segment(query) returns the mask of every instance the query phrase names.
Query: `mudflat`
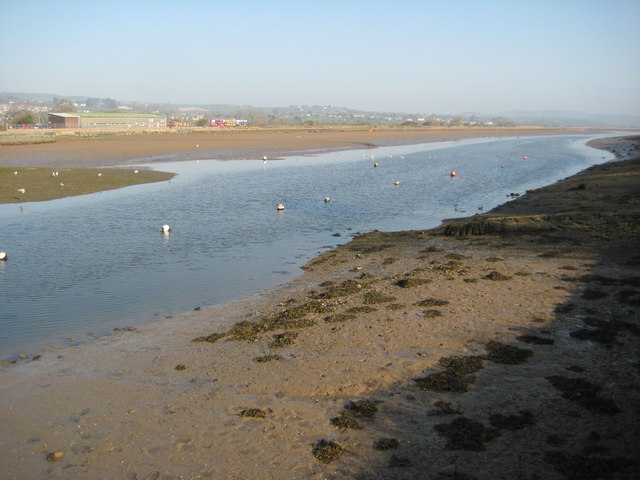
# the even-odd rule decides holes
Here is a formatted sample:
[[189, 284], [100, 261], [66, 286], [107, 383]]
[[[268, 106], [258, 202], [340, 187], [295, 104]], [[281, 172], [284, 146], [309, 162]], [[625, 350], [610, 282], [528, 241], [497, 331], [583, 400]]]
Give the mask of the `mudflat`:
[[48, 166], [71, 168], [116, 165], [145, 161], [213, 159], [261, 159], [265, 156], [273, 158], [285, 155], [306, 154], [322, 151], [452, 140], [464, 138], [579, 133], [596, 131], [592, 129], [560, 129], [527, 127], [501, 128], [469, 127], [424, 128], [376, 127], [370, 130], [365, 126], [358, 127], [276, 128], [211, 128], [185, 132], [172, 131], [140, 133], [110, 132], [80, 132], [70, 135], [56, 135], [54, 143], [18, 144], [0, 145], [0, 166], [21, 166], [25, 167]]
[[599, 142], [627, 160], [596, 166], [556, 184], [533, 191], [486, 214], [446, 222], [434, 230], [359, 234], [348, 243], [314, 258], [294, 281], [237, 301], [129, 329], [74, 347], [54, 348], [0, 369], [0, 468], [3, 478], [254, 479], [637, 479], [640, 399], [640, 160], [637, 137]]

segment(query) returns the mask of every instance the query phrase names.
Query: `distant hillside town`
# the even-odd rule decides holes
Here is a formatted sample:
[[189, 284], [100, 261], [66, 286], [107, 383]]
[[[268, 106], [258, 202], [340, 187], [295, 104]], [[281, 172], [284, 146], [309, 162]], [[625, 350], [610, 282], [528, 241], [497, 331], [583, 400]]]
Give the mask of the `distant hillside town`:
[[640, 127], [640, 116], [591, 115], [580, 112], [545, 112], [515, 111], [500, 115], [486, 115], [477, 113], [437, 114], [363, 111], [327, 105], [295, 105], [284, 107], [257, 107], [245, 105], [189, 105], [161, 104], [88, 97], [63, 97], [50, 94], [18, 93], [0, 93], [0, 130], [42, 128], [139, 128], [244, 127], [338, 125], [438, 126], [505, 126], [534, 125], [554, 127], [571, 126]]

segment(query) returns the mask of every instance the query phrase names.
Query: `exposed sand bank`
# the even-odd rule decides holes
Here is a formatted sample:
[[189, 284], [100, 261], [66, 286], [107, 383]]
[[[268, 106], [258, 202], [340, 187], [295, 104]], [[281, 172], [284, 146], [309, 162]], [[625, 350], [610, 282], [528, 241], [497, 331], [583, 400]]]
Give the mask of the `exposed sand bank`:
[[367, 127], [284, 128], [258, 129], [207, 129], [184, 134], [176, 133], [167, 133], [124, 135], [108, 135], [93, 137], [65, 136], [57, 137], [56, 142], [30, 145], [0, 145], [0, 166], [24, 166], [90, 167], [166, 160], [227, 159], [262, 159], [264, 155], [272, 158], [286, 155], [305, 154], [321, 151], [454, 140], [463, 138], [583, 133], [593, 133], [603, 129], [517, 127], [512, 128], [456, 127], [439, 128], [433, 127], [410, 128], [376, 127], [370, 133]]
[[[636, 478], [640, 440], [640, 321], [640, 247], [640, 159], [626, 161], [597, 166], [557, 184], [527, 194], [484, 215], [448, 222], [437, 230], [366, 234], [309, 262], [304, 274], [291, 283], [230, 303], [126, 331], [79, 346], [42, 353], [42, 357], [0, 370], [0, 474], [1, 478], [258, 479], [489, 479]], [[614, 139], [613, 151], [629, 156], [637, 144]]]

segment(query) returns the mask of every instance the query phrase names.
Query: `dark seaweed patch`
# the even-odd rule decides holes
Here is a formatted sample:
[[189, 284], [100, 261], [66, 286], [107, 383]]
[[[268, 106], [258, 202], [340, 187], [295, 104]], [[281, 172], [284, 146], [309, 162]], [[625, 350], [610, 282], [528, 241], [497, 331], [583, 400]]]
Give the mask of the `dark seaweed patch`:
[[336, 417], [331, 419], [331, 424], [337, 428], [346, 429], [362, 429], [363, 425], [353, 418], [349, 416], [345, 416], [341, 415], [342, 416]]
[[485, 451], [485, 443], [495, 438], [500, 435], [499, 430], [492, 427], [487, 427], [481, 423], [464, 417], [461, 417], [448, 424], [439, 424], [434, 426], [436, 432], [447, 439], [447, 443], [446, 448], [456, 450]]
[[284, 332], [284, 333], [273, 335], [273, 341], [268, 345], [272, 348], [283, 348], [292, 345], [295, 341], [298, 335], [298, 332]]
[[494, 362], [504, 364], [519, 364], [525, 362], [533, 353], [532, 351], [494, 341], [490, 341], [485, 346], [488, 353], [487, 359]]
[[267, 413], [263, 410], [256, 408], [247, 408], [249, 409], [244, 409], [240, 411], [239, 416], [243, 417], [254, 418], [265, 418]]
[[332, 285], [325, 289], [325, 291], [316, 295], [316, 298], [323, 299], [328, 299], [337, 297], [348, 296], [361, 292], [363, 285], [359, 282], [353, 279], [349, 279], [344, 281], [337, 285]]
[[347, 313], [371, 313], [377, 311], [377, 309], [373, 307], [367, 306], [355, 306], [357, 307], [352, 307], [346, 310]]
[[469, 385], [475, 381], [475, 377], [471, 375], [461, 375], [449, 370], [445, 370], [445, 371], [432, 374], [422, 377], [413, 379], [416, 387], [421, 390], [436, 392], [444, 392], [463, 393], [467, 391]]
[[621, 412], [614, 401], [608, 398], [599, 396], [599, 393], [603, 388], [582, 378], [572, 378], [555, 375], [546, 378], [556, 389], [560, 390], [562, 397], [566, 399], [577, 403], [587, 409], [596, 413], [607, 414], [615, 414]]
[[395, 449], [399, 447], [399, 440], [392, 438], [380, 438], [373, 443], [373, 448], [377, 450], [383, 451]]
[[324, 321], [328, 323], [335, 323], [342, 322], [355, 319], [357, 316], [355, 313], [351, 312], [342, 312], [344, 313], [340, 313], [328, 316], [324, 318]]
[[466, 256], [461, 254], [455, 253], [449, 253], [451, 254], [447, 254], [445, 257], [450, 259], [453, 260], [461, 260], [469, 257]]
[[438, 310], [434, 309], [427, 309], [422, 312], [423, 317], [428, 318], [433, 318], [437, 317], [442, 316], [442, 312]]
[[534, 424], [535, 420], [533, 414], [529, 411], [525, 410], [513, 415], [494, 414], [490, 416], [490, 423], [494, 428], [509, 430], [518, 430]]
[[512, 277], [501, 273], [496, 271], [492, 271], [487, 275], [482, 278], [493, 281], [507, 281], [512, 279]]
[[267, 363], [267, 362], [280, 360], [282, 358], [280, 355], [274, 354], [268, 354], [270, 355], [266, 355], [253, 358], [253, 362], [254, 361], [258, 363]]
[[194, 342], [203, 342], [214, 343], [218, 340], [225, 337], [227, 333], [212, 333], [211, 335], [198, 337], [192, 340]]
[[341, 414], [348, 415], [356, 418], [373, 419], [378, 410], [377, 405], [378, 402], [364, 399], [353, 402], [349, 402], [345, 407], [345, 410], [341, 410]]
[[387, 258], [386, 258], [382, 261], [382, 265], [390, 265], [396, 262], [397, 260], [397, 258], [389, 257]]
[[434, 253], [443, 252], [443, 249], [438, 247], [432, 246], [431, 246], [419, 251], [418, 253], [424, 254], [429, 253]]
[[401, 288], [411, 288], [430, 283], [430, 280], [426, 279], [414, 278], [406, 278], [397, 281], [393, 284]]
[[449, 301], [432, 298], [428, 298], [417, 302], [416, 303], [417, 306], [426, 307], [430, 307], [441, 306], [446, 305], [450, 303]]
[[497, 257], [489, 257], [485, 259], [487, 260], [485, 261], [490, 262], [497, 262], [504, 261], [504, 259]]
[[312, 453], [319, 461], [323, 463], [328, 464], [332, 462], [341, 456], [343, 452], [343, 448], [337, 443], [333, 441], [323, 440], [318, 441], [313, 447]]
[[179, 364], [175, 366], [175, 370], [180, 371], [186, 370], [187, 366], [183, 364]]
[[449, 357], [444, 357], [439, 359], [439, 364], [456, 374], [461, 375], [473, 374], [483, 368], [482, 357], [476, 356], [460, 357], [462, 356], [451, 356]]
[[539, 345], [552, 345], [556, 342], [552, 339], [545, 338], [534, 335], [527, 334], [516, 337], [516, 339], [522, 342], [530, 344]]
[[368, 291], [363, 295], [362, 300], [364, 304], [374, 304], [387, 303], [396, 300], [396, 297], [389, 296], [373, 290]]
[[393, 303], [386, 305], [385, 309], [393, 311], [403, 310], [405, 307], [405, 305], [397, 303]]

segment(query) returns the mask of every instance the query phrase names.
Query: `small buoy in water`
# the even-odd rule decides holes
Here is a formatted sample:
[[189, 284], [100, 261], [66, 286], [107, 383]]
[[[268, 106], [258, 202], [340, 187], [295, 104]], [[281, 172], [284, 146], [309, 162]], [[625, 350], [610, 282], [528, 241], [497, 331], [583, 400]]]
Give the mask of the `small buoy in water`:
[[331, 198], [329, 197], [325, 197], [324, 201], [325, 203], [329, 203], [331, 202]]
[[395, 183], [394, 183], [397, 187], [398, 185], [399, 187], [400, 183], [399, 181], [395, 181]]
[[279, 211], [283, 211], [285, 209], [285, 205], [281, 203], [277, 205], [277, 210]]
[[455, 171], [451, 171], [450, 175], [451, 177], [455, 177], [456, 176], [456, 172]]
[[165, 233], [169, 233], [171, 231], [171, 227], [169, 225], [165, 224], [160, 229], [161, 232], [167, 234]]
[[8, 257], [7, 253], [5, 252], [0, 252], [0, 261], [7, 261]]
[[527, 156], [523, 156], [523, 160], [527, 160], [529, 158]]
[[379, 165], [376, 161], [373, 165], [373, 166], [377, 168]]

